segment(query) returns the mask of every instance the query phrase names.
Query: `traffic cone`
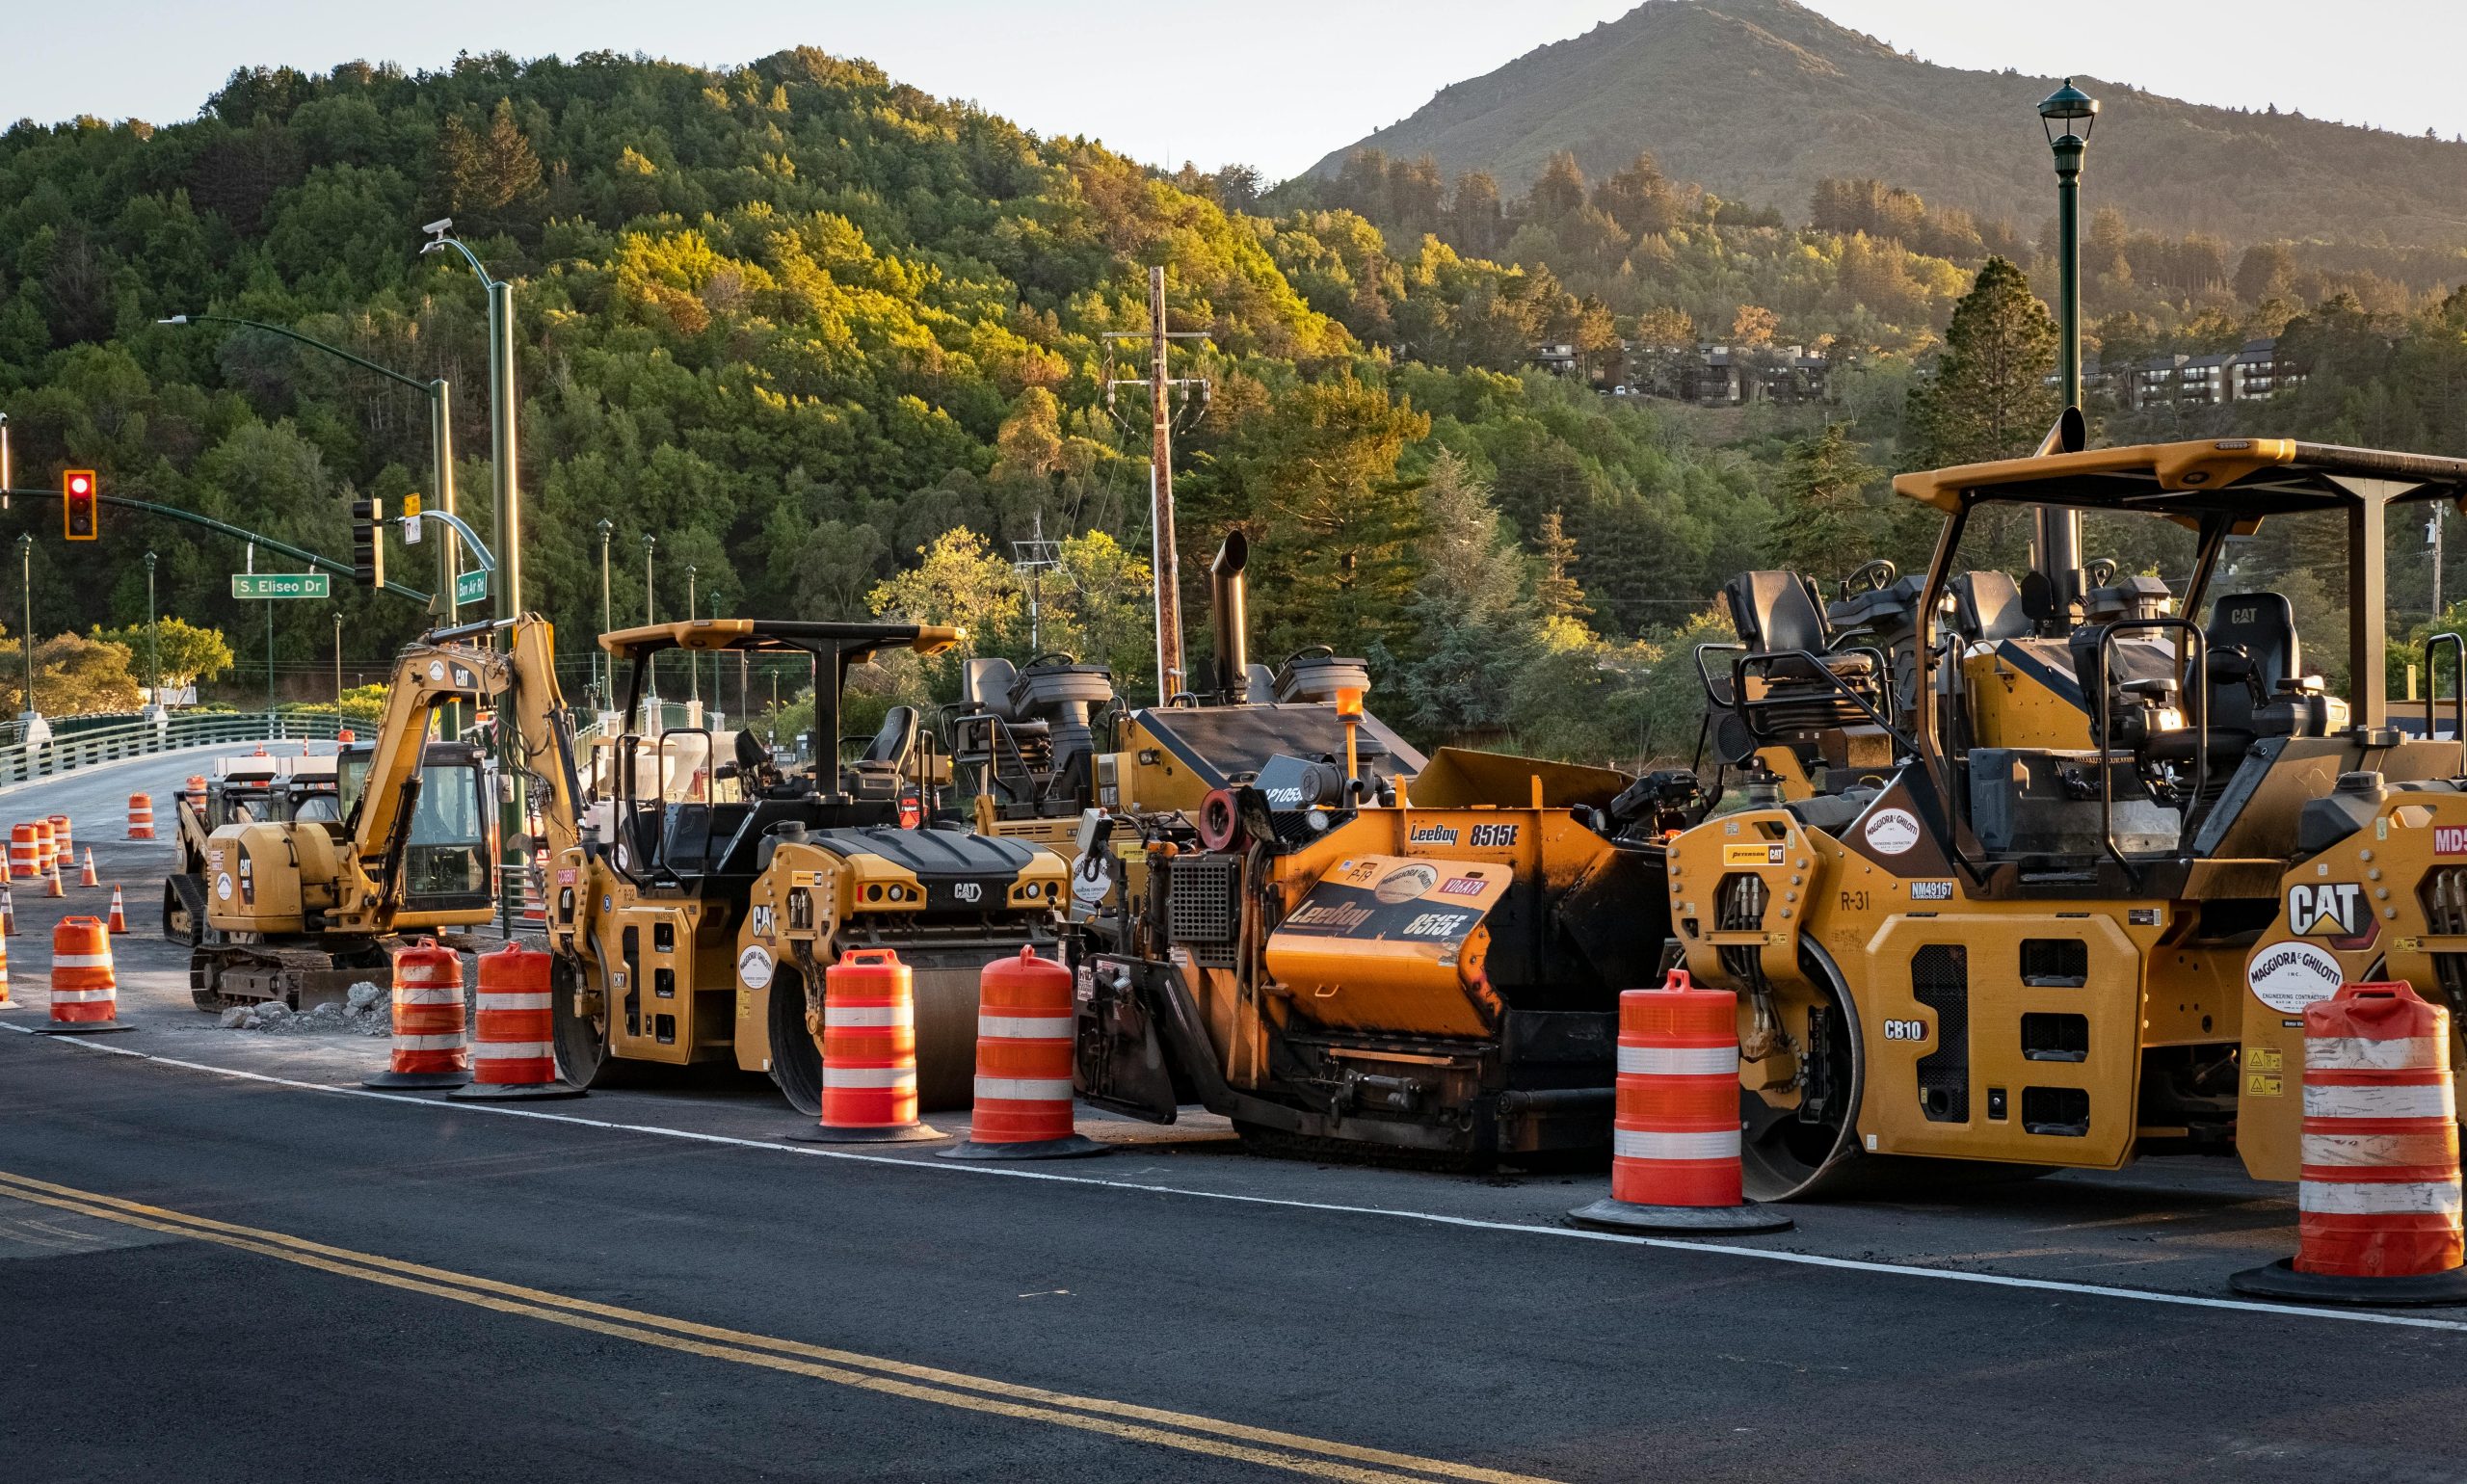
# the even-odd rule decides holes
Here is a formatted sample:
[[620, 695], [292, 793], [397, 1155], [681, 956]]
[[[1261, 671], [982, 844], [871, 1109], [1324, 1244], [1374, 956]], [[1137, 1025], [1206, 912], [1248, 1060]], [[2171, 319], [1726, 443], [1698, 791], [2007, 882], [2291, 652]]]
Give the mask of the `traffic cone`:
[[1620, 997], [1610, 1195], [1568, 1213], [1578, 1226], [1623, 1231], [1747, 1233], [1789, 1230], [1794, 1220], [1742, 1198], [1743, 1170], [1738, 1108], [1737, 998], [1733, 991], [1699, 988], [1684, 969], [1671, 969], [1662, 988], [1627, 990]]
[[15, 1008], [10, 994], [7, 952], [5, 941], [0, 941], [0, 1010]]
[[93, 888], [100, 887], [92, 846], [88, 846], [86, 851], [81, 870], [81, 888]]
[[2237, 1294], [2299, 1302], [2394, 1307], [2467, 1303], [2467, 1226], [2462, 1226], [2461, 1179], [2447, 1012], [2423, 1000], [2406, 981], [2349, 983], [2306, 1008], [2297, 1252], [2294, 1258], [2234, 1274], [2228, 1285]]
[[66, 894], [60, 875], [57, 860], [53, 860], [46, 880], [46, 898], [55, 899], [64, 899]]
[[115, 935], [124, 935], [128, 932], [121, 888], [117, 882], [113, 887], [108, 917], [108, 933]]
[[13, 891], [7, 885], [0, 885], [0, 939], [16, 936], [16, 925], [13, 904]]

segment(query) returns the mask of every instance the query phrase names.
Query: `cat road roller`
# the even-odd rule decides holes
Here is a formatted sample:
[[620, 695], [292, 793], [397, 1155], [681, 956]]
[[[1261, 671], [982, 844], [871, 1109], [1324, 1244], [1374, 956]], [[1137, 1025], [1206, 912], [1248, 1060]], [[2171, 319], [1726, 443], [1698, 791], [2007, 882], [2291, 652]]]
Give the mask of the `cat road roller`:
[[[2277, 439], [2226, 438], [2042, 455], [1899, 476], [1896, 490], [1944, 513], [1946, 523], [1918, 605], [1915, 705], [1890, 765], [1838, 792], [1788, 801], [1771, 772], [1750, 777], [1751, 807], [1697, 825], [1670, 844], [1668, 893], [1679, 944], [1696, 978], [1738, 992], [1748, 1193], [1775, 1200], [1839, 1187], [1883, 1170], [2021, 1174], [2053, 1168], [2113, 1168], [2142, 1153], [2233, 1150], [2258, 1179], [2296, 1176], [2305, 1008], [2348, 981], [2401, 977], [2455, 1016], [2467, 982], [2467, 759], [2433, 726], [2396, 727], [2388, 700], [2384, 531], [2418, 530], [2430, 504], [2467, 495], [2467, 461]], [[2101, 594], [2092, 573], [2037, 568], [2017, 584], [2036, 596], [2027, 635], [1974, 634], [1946, 620], [1944, 600], [1979, 513], [2016, 504], [2085, 512], [2117, 540], [2137, 533], [2176, 580]], [[2318, 570], [2327, 551], [2344, 553], [2345, 596], [2299, 635], [2295, 605], [2269, 573]]]
[[816, 669], [815, 761], [783, 769], [749, 731], [736, 732], [731, 759], [698, 769], [680, 759], [712, 756], [712, 735], [696, 728], [616, 739], [614, 755], [648, 757], [650, 765], [615, 768], [613, 795], [595, 801], [581, 839], [555, 854], [548, 891], [557, 1055], [568, 1080], [589, 1087], [648, 1066], [716, 1062], [769, 1075], [793, 1106], [819, 1111], [821, 998], [825, 969], [850, 948], [891, 948], [914, 971], [921, 1106], [966, 1107], [971, 1095], [979, 971], [1029, 945], [1051, 957], [1068, 863], [1048, 849], [976, 835], [939, 815], [940, 753], [912, 706], [892, 706], [876, 735], [853, 739], [844, 761], [835, 748], [848, 670], [887, 649], [942, 653], [963, 637], [956, 628], [914, 623], [700, 620], [611, 632], [600, 643], [629, 672], [623, 715], [639, 716], [657, 656], [675, 650], [809, 656]]

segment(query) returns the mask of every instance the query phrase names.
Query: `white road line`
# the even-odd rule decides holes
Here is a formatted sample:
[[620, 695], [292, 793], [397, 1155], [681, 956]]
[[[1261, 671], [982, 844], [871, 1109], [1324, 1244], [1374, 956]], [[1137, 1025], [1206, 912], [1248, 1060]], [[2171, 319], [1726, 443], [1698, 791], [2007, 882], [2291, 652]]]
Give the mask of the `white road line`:
[[[1318, 1212], [1405, 1220], [1464, 1229], [1734, 1257], [1808, 1267], [2096, 1297], [2160, 1305], [2460, 1333], [2467, 1333], [2467, 1320], [2285, 1305], [1840, 1258], [1789, 1251], [1500, 1221], [1395, 1207], [1355, 1206], [1128, 1181], [995, 1164], [900, 1157], [596, 1119], [484, 1102], [460, 1102], [404, 1094], [309, 1082], [156, 1055], [111, 1044], [69, 1038], [46, 1038], [92, 1051], [303, 1091], [383, 1100], [449, 1111], [518, 1118], [920, 1172], [1013, 1179]], [[32, 1028], [0, 1021], [0, 1027], [33, 1036]]]

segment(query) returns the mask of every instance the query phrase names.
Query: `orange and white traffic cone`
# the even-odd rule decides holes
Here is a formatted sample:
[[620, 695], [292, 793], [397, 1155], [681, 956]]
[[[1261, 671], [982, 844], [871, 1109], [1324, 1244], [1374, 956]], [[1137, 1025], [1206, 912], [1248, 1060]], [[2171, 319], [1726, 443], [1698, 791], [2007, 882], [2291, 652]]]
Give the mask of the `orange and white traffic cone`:
[[2467, 1241], [2463, 1241], [2461, 1174], [2447, 1014], [2401, 982], [2350, 983], [2305, 1009], [2298, 1242], [2295, 1258], [2232, 1275], [2233, 1292], [2302, 1302], [2398, 1306], [2467, 1303]]
[[1696, 987], [1685, 969], [1672, 969], [1660, 989], [1625, 991], [1620, 999], [1610, 1196], [1568, 1213], [1580, 1226], [1626, 1231], [1742, 1233], [1789, 1230], [1794, 1220], [1743, 1198], [1736, 993]]
[[822, 1044], [822, 1084], [819, 1124], [790, 1138], [819, 1143], [897, 1142], [944, 1137], [919, 1120], [912, 969], [889, 948], [850, 949], [826, 969]]
[[953, 1159], [1029, 1159], [1074, 1157], [1106, 1153], [1108, 1147], [1075, 1133], [1073, 1073], [1074, 1026], [1074, 977], [1067, 966], [1036, 956], [1033, 947], [1023, 946], [1017, 958], [994, 960], [982, 970], [971, 1126], [968, 1142], [938, 1153]]
[[35, 1030], [46, 1034], [93, 1034], [133, 1029], [116, 1019], [116, 980], [108, 937], [102, 923], [90, 916], [68, 916], [54, 928], [50, 978], [50, 1020]]
[[502, 951], [479, 955], [474, 1031], [470, 1047], [471, 1082], [448, 1094], [449, 1099], [464, 1100], [510, 1100], [586, 1097], [584, 1090], [559, 1080], [553, 1050], [551, 955], [510, 942]]
[[93, 847], [89, 846], [86, 851], [81, 870], [80, 888], [93, 888], [101, 887], [93, 858]]
[[0, 885], [0, 939], [16, 936], [16, 930], [13, 891], [7, 885]]
[[7, 950], [5, 941], [0, 939], [0, 1010], [12, 1009], [16, 1007], [10, 995]]
[[47, 899], [65, 899], [66, 892], [60, 876], [58, 861], [55, 859], [51, 863], [46, 880], [46, 888], [45, 895]]
[[391, 997], [392, 1034], [388, 1069], [362, 1078], [363, 1087], [401, 1089], [440, 1089], [464, 1086], [471, 1080], [462, 963], [456, 950], [423, 940], [398, 951], [393, 960]]
[[116, 883], [113, 887], [108, 917], [108, 932], [113, 935], [125, 935], [128, 931], [121, 887]]

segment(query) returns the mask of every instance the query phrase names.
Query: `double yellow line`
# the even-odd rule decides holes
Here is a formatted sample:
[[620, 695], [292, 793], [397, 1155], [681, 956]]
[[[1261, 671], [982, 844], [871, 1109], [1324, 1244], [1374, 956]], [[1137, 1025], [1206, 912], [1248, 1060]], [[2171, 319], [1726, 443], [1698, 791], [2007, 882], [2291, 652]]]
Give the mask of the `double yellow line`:
[[868, 1391], [1202, 1454], [1327, 1479], [1362, 1482], [1461, 1480], [1476, 1484], [1552, 1484], [1534, 1476], [1347, 1444], [1105, 1398], [1076, 1395], [621, 1308], [200, 1217], [0, 1171], [0, 1195], [121, 1225], [216, 1244], [341, 1276], [705, 1358], [781, 1371]]

